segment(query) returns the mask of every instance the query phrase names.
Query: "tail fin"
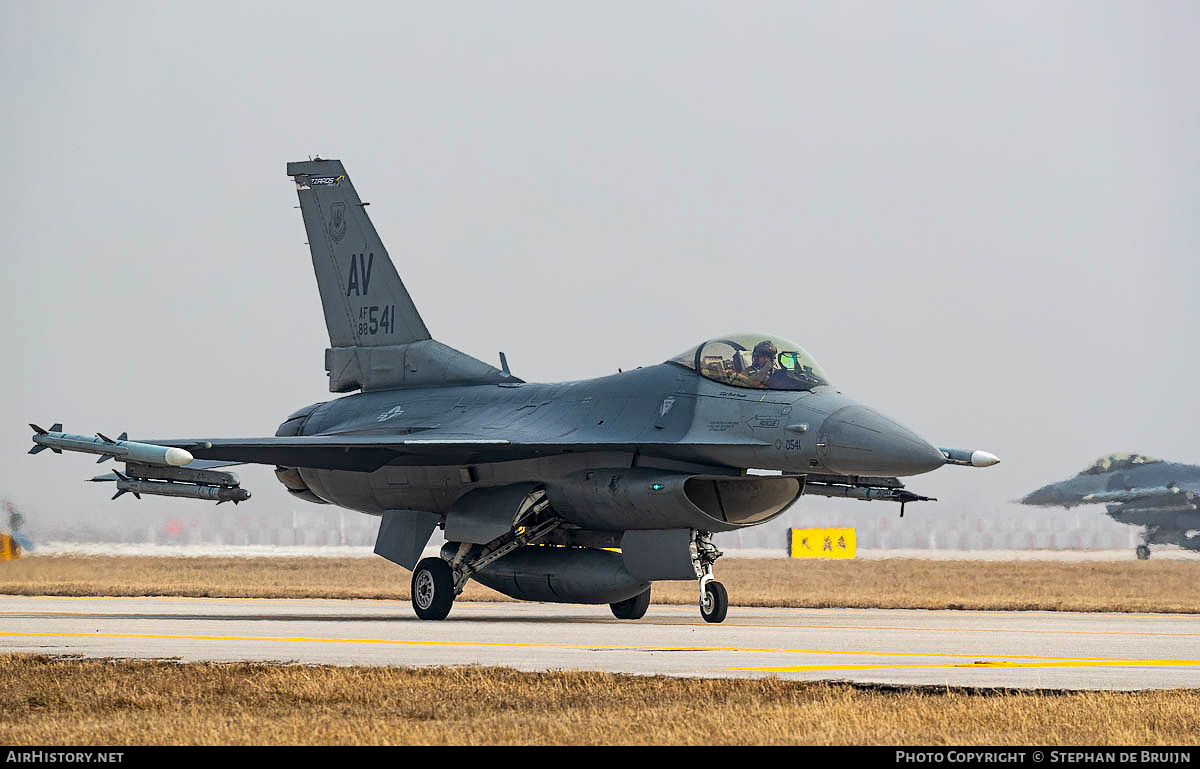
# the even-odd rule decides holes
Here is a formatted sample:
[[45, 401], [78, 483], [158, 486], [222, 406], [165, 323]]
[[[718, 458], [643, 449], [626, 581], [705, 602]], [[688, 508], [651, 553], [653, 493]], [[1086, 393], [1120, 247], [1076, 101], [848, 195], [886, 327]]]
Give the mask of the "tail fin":
[[499, 370], [433, 340], [366, 213], [365, 208], [339, 160], [316, 160], [287, 163], [287, 173], [295, 180], [331, 344], [325, 355], [331, 392], [378, 389], [403, 386], [515, 381]]

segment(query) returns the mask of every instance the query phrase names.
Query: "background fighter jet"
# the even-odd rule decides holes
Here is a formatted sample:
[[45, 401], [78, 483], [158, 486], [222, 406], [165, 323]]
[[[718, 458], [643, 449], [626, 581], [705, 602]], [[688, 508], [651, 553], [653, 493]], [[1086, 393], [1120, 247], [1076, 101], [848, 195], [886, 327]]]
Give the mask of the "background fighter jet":
[[[287, 164], [296, 185], [331, 343], [324, 356], [331, 392], [357, 394], [305, 407], [288, 416], [273, 437], [245, 439], [200, 438], [140, 441], [79, 436], [35, 427], [34, 450], [81, 451], [126, 463], [126, 471], [95, 479], [116, 481], [118, 491], [238, 502], [248, 497], [234, 474], [211, 468], [238, 463], [271, 463], [290, 494], [383, 517], [374, 551], [412, 571], [412, 603], [420, 618], [443, 619], [470, 578], [518, 599], [609, 604], [617, 618], [638, 618], [646, 612], [653, 580], [698, 579], [702, 616], [710, 622], [722, 622], [729, 602], [725, 589], [712, 575], [718, 552], [711, 535], [771, 521], [804, 493], [906, 502], [929, 499], [907, 491], [896, 477], [924, 473], [947, 464], [986, 466], [999, 461], [987, 452], [938, 448], [902, 425], [840, 393], [804, 348], [783, 338], [760, 334], [734, 334], [704, 341], [663, 363], [596, 379], [552, 384], [529, 384], [511, 374], [501, 353], [501, 370], [433, 340], [405, 288], [340, 161], [320, 159]], [[440, 556], [418, 560], [437, 526], [447, 539]], [[749, 468], [779, 471], [771, 476], [747, 474]]]
[[1105, 504], [1108, 515], [1118, 522], [1145, 527], [1142, 542], [1136, 549], [1137, 558], [1149, 559], [1151, 544], [1174, 544], [1189, 550], [1200, 551], [1200, 536], [1188, 534], [1200, 530], [1200, 466], [1172, 463], [1138, 454], [1112, 454], [1097, 460], [1074, 477], [1042, 487], [1025, 496], [1020, 502], [1028, 505], [1069, 507], [1086, 504]]

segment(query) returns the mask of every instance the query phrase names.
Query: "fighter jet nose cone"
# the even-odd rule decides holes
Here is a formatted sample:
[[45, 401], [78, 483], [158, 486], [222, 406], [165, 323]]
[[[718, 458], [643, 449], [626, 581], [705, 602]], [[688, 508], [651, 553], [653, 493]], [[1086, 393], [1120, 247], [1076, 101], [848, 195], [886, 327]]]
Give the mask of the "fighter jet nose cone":
[[972, 466], [979, 467], [989, 467], [999, 463], [1000, 459], [989, 452], [977, 450], [972, 453], [970, 460]]
[[1055, 505], [1060, 504], [1059, 496], [1056, 485], [1052, 484], [1035, 490], [1027, 494], [1018, 500], [1021, 504], [1037, 506], [1042, 505]]
[[168, 448], [165, 453], [165, 459], [168, 465], [175, 466], [181, 466], [186, 465], [192, 462], [194, 458], [189, 452], [183, 449], [175, 448]]
[[820, 429], [817, 445], [818, 453], [824, 465], [835, 472], [856, 475], [904, 476], [929, 472], [946, 464], [946, 457], [938, 448], [903, 425], [865, 406], [851, 405], [839, 409], [826, 418]]

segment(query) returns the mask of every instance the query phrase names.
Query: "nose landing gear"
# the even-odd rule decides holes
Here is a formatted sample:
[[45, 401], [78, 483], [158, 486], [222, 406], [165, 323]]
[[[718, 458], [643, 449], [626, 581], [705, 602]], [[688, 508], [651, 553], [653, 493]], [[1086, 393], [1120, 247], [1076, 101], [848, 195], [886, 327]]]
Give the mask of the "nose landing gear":
[[709, 573], [707, 582], [702, 580], [700, 607], [701, 614], [704, 620], [711, 623], [722, 623], [726, 617], [728, 609], [728, 594], [723, 584], [712, 579]]
[[703, 531], [696, 531], [692, 539], [691, 548], [692, 563], [699, 581], [700, 600], [699, 605], [702, 618], [707, 622], [720, 623], [725, 620], [728, 610], [728, 594], [723, 584], [715, 580], [713, 572], [713, 564], [722, 554], [712, 542], [712, 533]]

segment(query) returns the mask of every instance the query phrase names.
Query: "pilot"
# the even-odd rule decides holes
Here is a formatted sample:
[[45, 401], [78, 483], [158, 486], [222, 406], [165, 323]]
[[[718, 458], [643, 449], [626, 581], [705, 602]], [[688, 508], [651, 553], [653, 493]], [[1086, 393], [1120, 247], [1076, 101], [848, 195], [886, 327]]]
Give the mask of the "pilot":
[[745, 370], [745, 375], [755, 385], [761, 387], [767, 386], [767, 381], [776, 370], [778, 351], [775, 345], [770, 340], [763, 340], [753, 347], [752, 358], [752, 365]]

